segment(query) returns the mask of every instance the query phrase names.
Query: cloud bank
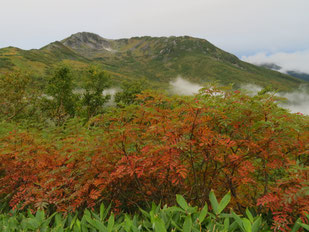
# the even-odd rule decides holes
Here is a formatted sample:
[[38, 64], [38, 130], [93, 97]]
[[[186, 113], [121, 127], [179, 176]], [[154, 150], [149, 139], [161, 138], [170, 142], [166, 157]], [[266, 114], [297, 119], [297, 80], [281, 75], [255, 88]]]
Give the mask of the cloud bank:
[[258, 65], [269, 64], [275, 64], [281, 67], [278, 71], [285, 73], [288, 71], [295, 71], [305, 73], [309, 73], [309, 50], [303, 50], [305, 51], [301, 51], [290, 53], [281, 52], [268, 55], [265, 53], [258, 53], [254, 55], [250, 56], [243, 56], [241, 59], [244, 61], [254, 64]]

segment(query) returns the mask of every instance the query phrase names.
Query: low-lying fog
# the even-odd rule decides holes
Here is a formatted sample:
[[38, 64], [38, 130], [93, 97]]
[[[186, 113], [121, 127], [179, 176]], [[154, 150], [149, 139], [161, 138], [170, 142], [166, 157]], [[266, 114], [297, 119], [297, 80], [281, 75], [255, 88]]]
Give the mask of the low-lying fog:
[[[281, 107], [289, 109], [292, 113], [297, 113], [299, 112], [304, 114], [309, 115], [309, 95], [307, 91], [306, 93], [306, 87], [301, 85], [297, 91], [289, 92], [279, 92], [274, 95], [287, 99], [279, 104]], [[251, 84], [247, 84], [241, 86], [242, 89], [247, 91], [249, 95], [256, 95], [262, 88], [262, 87], [255, 85]]]
[[170, 91], [175, 94], [184, 95], [192, 95], [198, 93], [201, 88], [203, 88], [203, 86], [199, 85], [200, 84], [189, 82], [191, 81], [186, 80], [181, 77], [177, 77], [177, 78], [169, 83], [170, 85]]
[[[309, 115], [309, 95], [306, 91], [306, 86], [301, 86], [297, 91], [289, 92], [284, 92], [276, 93], [277, 96], [287, 99], [279, 104], [281, 107], [289, 109], [293, 113], [297, 113], [299, 112], [303, 114]], [[174, 94], [185, 95], [187, 96], [197, 94], [203, 86], [197, 83], [191, 82], [179, 76], [170, 82], [170, 87], [169, 91]], [[248, 94], [248, 95], [253, 96], [257, 94], [263, 88], [259, 86], [252, 84], [243, 84], [240, 88]], [[114, 105], [114, 97], [117, 92], [121, 91], [121, 88], [113, 87], [115, 88], [110, 88], [103, 91], [103, 95], [109, 95], [112, 97], [106, 105]], [[81, 93], [84, 91], [79, 89], [74, 92], [82, 94]]]
[[[309, 115], [309, 94], [306, 90], [305, 86], [301, 86], [297, 91], [289, 92], [284, 92], [276, 93], [277, 96], [287, 99], [286, 101], [279, 104], [281, 107], [289, 109], [293, 113], [297, 113], [299, 112], [303, 114]], [[183, 95], [192, 95], [197, 93], [203, 86], [196, 83], [193, 83], [181, 77], [177, 77], [176, 79], [170, 82], [170, 91], [173, 93]], [[252, 96], [257, 94], [262, 88], [262, 87], [256, 85], [250, 84], [245, 84], [241, 86], [241, 89], [245, 91]]]

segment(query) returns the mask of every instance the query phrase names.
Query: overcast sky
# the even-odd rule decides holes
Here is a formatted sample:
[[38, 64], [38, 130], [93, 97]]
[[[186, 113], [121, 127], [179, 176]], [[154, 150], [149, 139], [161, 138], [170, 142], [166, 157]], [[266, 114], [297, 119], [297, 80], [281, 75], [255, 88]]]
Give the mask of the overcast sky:
[[279, 52], [297, 52], [309, 50], [309, 0], [0, 0], [0, 47], [13, 46], [19, 47], [24, 49], [39, 48], [53, 41], [62, 39], [74, 33], [82, 31], [94, 32], [106, 38], [120, 38], [147, 35], [153, 36], [188, 35], [207, 39], [215, 45], [240, 57], [252, 55], [259, 53], [271, 54]]

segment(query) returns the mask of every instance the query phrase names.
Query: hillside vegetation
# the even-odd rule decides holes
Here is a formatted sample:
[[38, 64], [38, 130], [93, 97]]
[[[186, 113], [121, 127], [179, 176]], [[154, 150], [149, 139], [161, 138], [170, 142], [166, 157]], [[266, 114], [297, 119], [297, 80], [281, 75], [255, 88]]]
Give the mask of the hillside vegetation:
[[[256, 216], [261, 214], [266, 223], [275, 230], [290, 231], [296, 222], [308, 223], [306, 215], [309, 211], [308, 190], [308, 166], [309, 124], [308, 117], [300, 114], [292, 114], [277, 105], [275, 95], [265, 88], [253, 97], [232, 89], [209, 86], [193, 97], [169, 96], [163, 93], [146, 90], [143, 82], [131, 83], [124, 83], [122, 87], [123, 91], [116, 94], [114, 104], [105, 105], [109, 99], [109, 95], [102, 95], [102, 91], [109, 86], [110, 76], [99, 68], [91, 67], [82, 74], [83, 92], [74, 92], [73, 73], [67, 66], [62, 66], [53, 71], [44, 89], [35, 88], [35, 83], [32, 79], [20, 72], [0, 77], [1, 124], [0, 137], [0, 209], [5, 213], [16, 209], [18, 212], [44, 210], [47, 215], [52, 216], [54, 212], [75, 213], [79, 214], [88, 208], [96, 208], [102, 203], [112, 204], [114, 213], [137, 213], [141, 209], [149, 209], [152, 203], [174, 205], [176, 193], [183, 195], [192, 206], [203, 207], [207, 203], [216, 212], [216, 205], [209, 197], [213, 189], [219, 199], [230, 193], [230, 205], [237, 214], [244, 214], [248, 207]], [[22, 220], [23, 216], [18, 214], [16, 220]], [[230, 222], [239, 220], [235, 218]]]

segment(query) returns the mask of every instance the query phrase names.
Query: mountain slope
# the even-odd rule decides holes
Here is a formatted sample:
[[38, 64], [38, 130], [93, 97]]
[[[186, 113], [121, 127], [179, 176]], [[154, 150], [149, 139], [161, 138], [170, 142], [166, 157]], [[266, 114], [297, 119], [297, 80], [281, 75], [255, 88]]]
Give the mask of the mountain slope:
[[296, 78], [281, 73], [240, 61], [237, 57], [220, 49], [203, 39], [194, 38], [186, 36], [178, 37], [135, 37], [128, 39], [111, 40], [103, 38], [96, 34], [84, 32], [74, 34], [67, 38], [59, 42], [54, 42], [40, 49], [26, 51], [15, 48], [8, 48], [0, 49], [0, 71], [4, 69], [8, 70], [17, 67], [43, 72], [48, 67], [61, 61], [65, 61], [75, 65], [75, 67], [82, 67], [88, 64], [98, 64], [119, 78], [127, 77], [133, 79], [139, 79], [145, 77], [151, 81], [164, 84], [180, 75], [185, 78], [200, 83], [211, 81], [218, 81], [223, 84], [235, 83], [237, 85], [245, 83], [253, 83], [263, 86], [272, 85], [282, 90], [287, 90], [292, 88], [296, 88], [303, 82]]
[[86, 64], [90, 62], [90, 61], [59, 42], [54, 42], [40, 49], [23, 50], [15, 47], [11, 47], [0, 49], [0, 73], [11, 71], [18, 68], [18, 69], [25, 70], [35, 75], [44, 75], [47, 68], [51, 67], [53, 65], [62, 61], [63, 62], [73, 65], [81, 66]]

